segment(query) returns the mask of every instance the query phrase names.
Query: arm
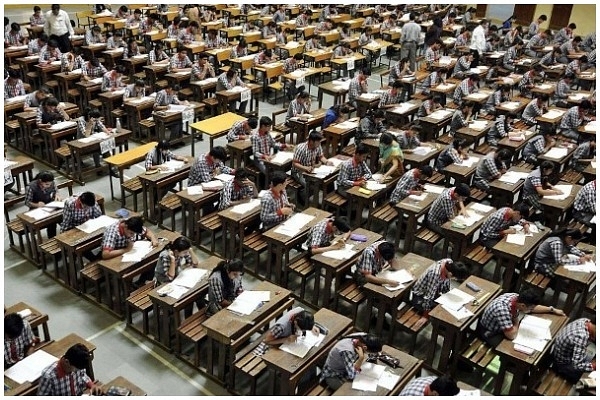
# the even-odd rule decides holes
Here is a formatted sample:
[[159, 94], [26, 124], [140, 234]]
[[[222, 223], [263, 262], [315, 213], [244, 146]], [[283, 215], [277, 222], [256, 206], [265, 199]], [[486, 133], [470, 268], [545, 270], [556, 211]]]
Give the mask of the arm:
[[159, 246], [158, 245], [158, 240], [154, 233], [149, 229], [145, 229], [145, 232], [144, 236], [152, 242], [152, 246], [155, 247]]
[[107, 247], [103, 247], [102, 252], [102, 260], [106, 260], [118, 257], [124, 254], [129, 251], [133, 248], [133, 241], [129, 241], [127, 247], [120, 249], [114, 249]]

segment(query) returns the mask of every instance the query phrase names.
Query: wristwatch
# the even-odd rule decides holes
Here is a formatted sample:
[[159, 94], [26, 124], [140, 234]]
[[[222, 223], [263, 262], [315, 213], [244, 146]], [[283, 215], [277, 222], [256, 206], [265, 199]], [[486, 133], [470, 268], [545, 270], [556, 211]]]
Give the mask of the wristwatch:
[[555, 310], [553, 306], [551, 306], [549, 307], [550, 313], [554, 313]]

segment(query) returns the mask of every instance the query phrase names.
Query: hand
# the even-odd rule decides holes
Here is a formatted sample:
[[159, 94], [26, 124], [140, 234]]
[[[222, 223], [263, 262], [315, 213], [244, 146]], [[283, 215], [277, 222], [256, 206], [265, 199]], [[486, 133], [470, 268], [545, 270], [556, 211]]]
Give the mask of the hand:
[[174, 261], [175, 259], [175, 257], [173, 251], [169, 250], [168, 254], [171, 260]]
[[358, 355], [358, 360], [363, 361], [365, 357], [365, 355], [363, 347], [359, 346], [355, 348]]
[[129, 240], [126, 247], [126, 250], [129, 251], [133, 249], [134, 242], [130, 240]]
[[291, 334], [293, 335], [291, 335], [286, 338], [286, 342], [289, 343], [295, 343], [297, 339], [297, 335]]
[[566, 315], [564, 311], [560, 309], [554, 308], [553, 313], [553, 314], [557, 315], [564, 316]]
[[553, 191], [556, 195], [560, 195], [564, 193], [559, 189], [554, 188]]
[[468, 211], [465, 209], [460, 211], [460, 215], [463, 215], [465, 217], [469, 217]]
[[392, 287], [396, 287], [401, 284], [400, 283], [400, 282], [393, 280], [387, 280], [387, 283], [385, 284], [392, 286]]
[[422, 317], [415, 323], [414, 328], [414, 330], [418, 330], [417, 331], [428, 322], [428, 319], [424, 317]]
[[421, 190], [415, 190], [417, 191], [413, 191], [413, 195], [419, 196], [422, 195], [423, 191]]
[[41, 201], [36, 203], [35, 204], [39, 207], [44, 207], [45, 205], [45, 203]]
[[281, 208], [281, 213], [284, 215], [288, 216], [292, 214], [293, 210], [291, 207], [285, 207]]
[[332, 166], [335, 164], [331, 161], [327, 161], [326, 164], [328, 166]]
[[329, 247], [336, 249], [343, 249], [345, 246], [345, 244], [343, 240], [339, 240], [335, 242]]
[[96, 395], [99, 396], [104, 394], [104, 393], [101, 387], [97, 385], [95, 385], [90, 388], [90, 392], [92, 395]]
[[529, 234], [530, 233], [529, 229], [529, 225], [528, 224], [524, 226], [523, 225], [523, 229], [525, 234]]

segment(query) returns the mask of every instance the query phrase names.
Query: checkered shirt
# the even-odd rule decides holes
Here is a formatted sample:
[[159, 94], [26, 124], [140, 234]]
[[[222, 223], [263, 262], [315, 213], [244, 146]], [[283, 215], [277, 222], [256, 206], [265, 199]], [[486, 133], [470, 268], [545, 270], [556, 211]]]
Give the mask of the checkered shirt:
[[397, 62], [395, 65], [390, 68], [390, 73], [388, 77], [389, 79], [389, 84], [391, 84], [395, 81], [399, 79], [400, 79], [402, 70], [401, 69], [401, 63]]
[[[312, 166], [319, 162], [323, 156], [323, 152], [322, 148], [320, 144], [314, 149], [310, 149], [307, 141], [298, 145], [294, 150], [294, 154], [293, 161], [307, 167]], [[292, 166], [292, 170], [298, 172], [296, 173], [302, 174], [302, 172], [297, 170]]]
[[537, 117], [542, 115], [543, 113], [542, 109], [538, 106], [537, 101], [537, 99], [534, 99], [528, 103], [523, 112], [522, 117], [524, 121], [531, 124], [535, 124], [537, 123], [536, 118]]
[[82, 67], [82, 74], [91, 78], [97, 78], [102, 77], [108, 72], [106, 68], [101, 64], [100, 63], [98, 67], [91, 66], [93, 65], [89, 62], [85, 62]]
[[315, 39], [310, 39], [312, 40], [307, 40], [304, 47], [304, 52], [307, 52], [316, 49], [321, 49], [324, 47]]
[[423, 377], [413, 378], [404, 388], [400, 393], [399, 396], [424, 396], [426, 390], [437, 378], [437, 376], [429, 376]]
[[566, 365], [570, 365], [579, 371], [590, 371], [594, 370], [592, 363], [588, 361], [587, 352], [587, 346], [589, 342], [589, 333], [586, 326], [590, 321], [585, 318], [580, 318], [567, 325], [559, 331], [555, 339], [551, 352], [554, 358], [555, 364]]
[[279, 150], [286, 147], [283, 144], [276, 142], [274, 138], [268, 133], [261, 134], [257, 131], [255, 134], [251, 135], [252, 150], [253, 154], [255, 160], [261, 160], [265, 158], [271, 154], [271, 150]]
[[516, 50], [515, 46], [512, 46], [507, 49], [503, 59], [503, 64], [506, 65], [513, 65], [518, 57], [517, 52], [517, 48]]
[[225, 72], [218, 76], [217, 87], [217, 91], [224, 90], [229, 90], [233, 88], [235, 86], [241, 86], [244, 84], [243, 83], [239, 76], [236, 79], [235, 84], [232, 84], [230, 80], [229, 81], [227, 77]]
[[174, 24], [170, 24], [167, 29], [167, 37], [173, 39], [177, 39], [179, 35], [180, 31], [179, 26], [175, 26]]
[[124, 230], [124, 222], [118, 222], [109, 226], [104, 232], [103, 237], [102, 248], [109, 251], [121, 249], [126, 248], [129, 242], [134, 242], [140, 240], [142, 240], [145, 236], [146, 238], [147, 230], [144, 226], [141, 234], [134, 234], [133, 238], [129, 238], [125, 235]]
[[436, 71], [434, 71], [427, 76], [422, 83], [423, 93], [425, 94], [429, 94], [430, 92], [430, 88], [439, 84], [443, 81], [443, 76], [442, 78], [441, 74]]
[[419, 183], [419, 179], [415, 175], [419, 169], [414, 168], [404, 173], [404, 174], [398, 182], [392, 193], [390, 198], [390, 202], [396, 203], [402, 200], [410, 195], [410, 191], [414, 190], [418, 187]]
[[428, 65], [432, 64], [440, 58], [440, 52], [434, 50], [430, 47], [428, 47], [425, 54], [425, 58]]
[[109, 38], [108, 39], [106, 43], [106, 48], [109, 50], [126, 47], [126, 44], [122, 39], [117, 43], [114, 36], [113, 36]]
[[286, 121], [293, 117], [295, 117], [302, 114], [306, 114], [310, 112], [310, 108], [307, 104], [303, 104], [301, 103], [296, 99], [294, 99], [294, 100], [290, 102], [286, 116]]
[[144, 165], [146, 170], [155, 165], [160, 165], [173, 159], [174, 159], [175, 155], [171, 150], [167, 150], [166, 156], [159, 151], [158, 152], [156, 148], [150, 151], [149, 151], [145, 159], [145, 163]]
[[372, 35], [369, 35], [365, 33], [362, 33], [359, 38], [358, 43], [359, 46], [363, 46], [367, 44], [373, 39]]
[[234, 141], [239, 140], [239, 136], [242, 135], [246, 136], [247, 134], [244, 127], [246, 120], [239, 120], [241, 121], [237, 121], [233, 124], [226, 137], [229, 142], [233, 142]]
[[155, 99], [155, 106], [164, 106], [172, 104], [180, 104], [180, 102], [176, 94], [170, 94], [172, 95], [167, 94], [166, 90], [162, 89], [164, 90], [159, 91], [156, 96]]
[[253, 60], [255, 65], [261, 65], [266, 63], [271, 62], [271, 58], [266, 56], [266, 55], [263, 50], [255, 55]]
[[562, 117], [560, 125], [560, 129], [576, 129], [583, 124], [584, 121], [588, 121], [590, 119], [586, 117], [581, 117], [579, 111], [579, 106], [574, 106], [569, 108], [567, 112]]
[[544, 66], [550, 66], [556, 64], [556, 59], [555, 59], [553, 51], [550, 51], [543, 56], [540, 61], [540, 64]]
[[442, 264], [448, 262], [452, 262], [452, 260], [447, 258], [448, 259], [441, 259], [431, 266], [419, 277], [412, 290], [414, 294], [424, 298], [423, 304], [424, 310], [428, 311], [432, 310], [435, 306], [434, 300], [441, 294], [448, 292], [450, 289], [450, 280], [447, 276], [447, 273], [445, 279], [442, 275]]
[[126, 23], [126, 27], [129, 28], [135, 25], [137, 25], [141, 23], [141, 20], [135, 18], [135, 15], [131, 15], [127, 20]]
[[303, 27], [307, 26], [309, 22], [308, 18], [305, 14], [301, 14], [296, 18], [295, 23], [297, 28], [299, 27]]
[[208, 62], [201, 66], [197, 63], [192, 64], [192, 81], [203, 80], [208, 77], [215, 77], [214, 67]]
[[334, 236], [333, 232], [327, 232], [329, 223], [334, 220], [327, 218], [314, 225], [309, 231], [305, 245], [309, 248], [318, 248], [326, 246], [333, 240]]
[[289, 57], [283, 61], [283, 70], [285, 74], [287, 74], [293, 72], [297, 69], [299, 68], [299, 66], [295, 59], [293, 57]]
[[174, 37], [176, 37], [177, 41], [177, 44], [180, 46], [184, 45], [184, 44], [192, 42], [194, 38], [194, 34], [190, 31], [188, 29], [184, 29], [176, 33]]
[[[341, 379], [354, 379], [354, 378], [358, 372], [354, 368], [354, 364], [358, 359], [358, 355], [355, 351], [341, 350], [337, 350], [335, 346], [329, 353], [327, 360], [334, 354], [341, 358], [344, 366], [344, 371], [337, 371], [331, 368], [331, 367], [326, 361], [322, 374], [323, 378], [337, 377]], [[344, 340], [353, 340], [350, 338], [340, 340], [340, 342]]]
[[41, 14], [38, 16], [32, 15], [30, 18], [30, 25], [44, 25], [45, 21], [45, 18], [43, 14]]
[[[481, 236], [483, 240], [492, 239], [497, 239], [502, 237], [500, 232], [509, 228], [509, 227], [514, 225], [514, 223], [508, 216], [508, 212], [511, 210], [510, 207], [503, 207], [496, 211], [487, 218], [483, 224], [481, 228]], [[526, 220], [522, 219], [518, 223], [523, 226], [528, 223]]]
[[337, 45], [339, 46], [335, 47], [333, 54], [335, 56], [341, 57], [351, 55], [353, 54], [353, 51], [350, 49], [348, 49], [341, 45]]
[[462, 35], [462, 34], [458, 36], [454, 47], [458, 47], [465, 46], [469, 45], [469, 39], [467, 39], [466, 35]]
[[595, 66], [596, 60], [596, 49], [593, 49], [593, 50], [588, 53], [587, 52], [588, 60], [588, 64], [594, 64]]
[[[500, 172], [496, 163], [495, 158], [495, 151], [486, 155], [481, 162], [477, 166], [474, 179], [477, 180], [484, 180], [489, 181], [500, 177]], [[507, 169], [505, 164], [501, 161], [501, 169]]]
[[208, 182], [211, 180], [216, 169], [220, 169], [221, 173], [229, 174], [233, 174], [234, 170], [226, 166], [221, 161], [213, 160], [208, 160], [209, 154], [200, 154], [190, 170], [188, 181], [188, 186], [192, 186]]
[[465, 76], [463, 75], [470, 70], [470, 65], [472, 64], [468, 61], [467, 56], [461, 56], [455, 65], [452, 76], [459, 77]]
[[108, 71], [103, 75], [103, 79], [101, 87], [101, 91], [106, 92], [104, 91], [108, 91], [113, 88], [121, 88], [125, 86], [121, 79], [124, 77], [117, 77], [116, 71], [113, 75], [113, 71]]
[[102, 38], [100, 34], [98, 35], [94, 34], [95, 33], [91, 30], [93, 29], [87, 29], [85, 35], [85, 44], [89, 46], [91, 44], [93, 44], [102, 43]]
[[396, 90], [396, 95], [392, 95], [392, 89], [390, 89], [381, 94], [379, 105], [380, 109], [381, 108], [387, 105], [396, 104], [398, 104], [402, 102], [401, 90]]
[[233, 180], [225, 183], [223, 188], [220, 193], [219, 210], [225, 209], [229, 207], [233, 201], [238, 201], [244, 198], [249, 198], [253, 197], [254, 193], [253, 187], [251, 185], [241, 186]]
[[571, 74], [578, 75], [580, 71], [580, 63], [578, 59], [575, 59], [567, 64], [567, 66], [565, 70], [565, 75], [567, 74]]
[[376, 123], [373, 118], [368, 117], [364, 117], [360, 120], [358, 128], [355, 135], [355, 143], [360, 144], [364, 139], [371, 138], [376, 138], [382, 133], [386, 131], [386, 129], [382, 122]]
[[371, 275], [375, 276], [382, 270], [387, 261], [378, 253], [378, 246], [386, 241], [383, 240], [374, 243], [365, 249], [361, 254], [357, 262], [356, 266], [359, 272], [365, 275]]
[[24, 108], [33, 107], [39, 107], [40, 105], [40, 103], [37, 99], [35, 95], [36, 92], [35, 91], [28, 94], [27, 95], [25, 99]]
[[139, 48], [140, 47], [136, 48], [135, 53], [131, 53], [130, 55], [130, 51], [128, 46], [125, 46], [123, 51], [122, 58], [123, 59], [127, 59], [130, 57], [138, 56], [142, 54], [141, 53], [139, 49]]
[[570, 85], [566, 83], [564, 79], [561, 79], [558, 83], [556, 87], [555, 96], [554, 95], [555, 100], [566, 100], [571, 92]]
[[5, 336], [4, 343], [4, 362], [5, 366], [14, 364], [26, 357], [26, 352], [31, 345], [36, 341], [30, 325], [28, 321], [24, 320], [23, 319], [24, 327], [20, 335], [13, 339], [10, 339]]
[[93, 383], [86, 373], [85, 369], [76, 370], [68, 374], [59, 369], [58, 360], [42, 371], [37, 394], [39, 396], [81, 396], [87, 387], [91, 387]]
[[454, 113], [451, 120], [450, 127], [450, 132], [453, 134], [460, 129], [467, 126], [469, 124], [468, 123], [464, 115], [462, 111], [463, 110], [457, 109]]
[[452, 194], [454, 193], [455, 187], [445, 189], [433, 202], [428, 214], [427, 218], [430, 224], [437, 226], [441, 226], [442, 225], [456, 216], [458, 202], [452, 198]]
[[354, 182], [355, 181], [364, 176], [366, 179], [370, 179], [372, 175], [370, 169], [364, 161], [357, 165], [354, 157], [343, 162], [340, 167], [340, 171], [336, 183], [337, 181], [338, 186], [345, 189], [348, 189], [352, 187]]
[[591, 158], [593, 157], [593, 153], [591, 150], [590, 143], [589, 141], [587, 142], [583, 142], [574, 150], [572, 158], [570, 162], [570, 165], [574, 167], [578, 164], [580, 159], [586, 159]]
[[181, 256], [175, 256], [175, 263], [176, 267], [175, 271], [175, 275], [172, 279], [168, 276], [168, 272], [171, 264], [171, 260], [168, 250], [163, 250], [160, 254], [155, 267], [155, 277], [158, 283], [166, 283], [171, 281], [181, 273], [182, 267], [190, 266], [194, 265], [191, 257], [189, 254]]
[[594, 180], [584, 185], [584, 186], [578, 193], [575, 198], [574, 209], [577, 211], [588, 213], [596, 213], [596, 181]]
[[527, 49], [530, 49], [534, 47], [540, 47], [544, 46], [548, 43], [547, 39], [542, 38], [540, 34], [537, 34], [532, 37], [531, 38], [529, 42], [526, 46]]
[[[86, 63], [82, 56], [80, 55], [79, 55], [74, 57], [72, 70], [78, 69], [82, 69], [82, 73], [83, 71], [83, 67]], [[69, 66], [70, 62], [69, 58], [69, 53], [66, 53], [61, 56], [61, 72], [65, 72], [69, 71]]]
[[40, 53], [42, 47], [39, 42], [38, 39], [33, 39], [35, 40], [30, 41], [28, 45], [28, 54], [29, 56], [34, 55], [36, 55]]
[[157, 62], [165, 60], [170, 60], [168, 55], [163, 51], [159, 54], [158, 55], [156, 50], [151, 50], [149, 53], [149, 65], [151, 65]]
[[32, 203], [44, 202], [46, 204], [54, 200], [56, 192], [56, 188], [54, 182], [47, 188], [42, 188], [38, 183], [36, 179], [28, 185], [26, 190], [25, 205], [30, 208]]
[[280, 213], [280, 209], [289, 204], [287, 194], [284, 189], [279, 195], [275, 194], [273, 190], [269, 190], [261, 199], [261, 205], [260, 218], [263, 224], [265, 230], [270, 228], [284, 221], [288, 217]]
[[537, 168], [529, 174], [524, 183], [523, 190], [523, 197], [525, 198], [533, 196], [539, 198], [536, 188], [538, 187], [542, 187], [542, 183], [541, 170]]
[[401, 149], [414, 149], [420, 145], [420, 141], [418, 137], [416, 135], [410, 136], [412, 137], [407, 137], [405, 132], [404, 132], [397, 136], [397, 140], [399, 144]]
[[470, 82], [470, 78], [464, 78], [461, 82], [456, 88], [453, 97], [453, 99], [456, 104], [460, 104], [463, 97], [473, 93], [478, 92], [474, 85]]
[[130, 98], [143, 97], [145, 96], [145, 87], [144, 87], [140, 89], [133, 84], [133, 83], [126, 86], [124, 95], [123, 96], [124, 99]]
[[242, 57], [248, 55], [248, 50], [246, 46], [246, 48], [238, 49], [238, 46], [236, 45], [231, 48], [230, 60], [231, 59]]
[[64, 232], [86, 222], [87, 220], [96, 218], [101, 216], [102, 214], [101, 208], [97, 202], [91, 208], [82, 204], [78, 196], [75, 195], [65, 200], [63, 211], [63, 220], [61, 224], [61, 232]]
[[521, 80], [518, 85], [520, 90], [523, 91], [529, 90], [526, 86], [531, 85], [535, 84], [535, 80], [533, 76], [535, 72], [530, 70], [526, 72]]
[[4, 80], [5, 89], [4, 87], [4, 95], [6, 99], [18, 96], [24, 95], [26, 94], [25, 90], [24, 85], [21, 79], [17, 79], [10, 83], [11, 77]]
[[24, 37], [20, 31], [15, 34], [11, 32], [7, 35], [6, 39], [9, 43], [10, 46], [21, 46], [24, 40]]
[[505, 293], [493, 300], [484, 311], [479, 322], [484, 329], [492, 334], [501, 333], [513, 327], [513, 319], [518, 315], [518, 311], [516, 308], [516, 302], [518, 298], [518, 293]]
[[368, 91], [366, 87], [366, 80], [364, 84], [362, 84], [359, 81], [358, 76], [357, 76], [350, 81], [349, 88], [348, 97], [349, 95], [348, 101], [351, 102], [353, 101], [363, 93], [365, 93]]
[[209, 35], [206, 39], [205, 42], [207, 49], [212, 49], [217, 48], [228, 45], [224, 38], [221, 37], [217, 35], [213, 40]]
[[534, 259], [535, 270], [547, 276], [554, 277], [554, 272], [559, 264], [574, 265], [578, 264], [580, 261], [571, 259], [566, 255], [570, 254], [581, 257], [585, 255], [581, 250], [574, 246], [565, 244], [560, 237], [552, 236], [544, 240], [537, 250]]
[[147, 17], [140, 22], [139, 27], [140, 31], [145, 32], [152, 31], [154, 27], [155, 28], [158, 28], [158, 21], [154, 21], [150, 20]]

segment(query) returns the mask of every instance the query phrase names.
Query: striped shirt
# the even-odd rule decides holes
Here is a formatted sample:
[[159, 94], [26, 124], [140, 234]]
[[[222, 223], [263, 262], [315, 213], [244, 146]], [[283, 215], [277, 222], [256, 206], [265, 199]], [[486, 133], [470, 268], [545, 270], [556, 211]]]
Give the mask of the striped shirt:
[[251, 184], [243, 186], [239, 185], [239, 183], [234, 180], [230, 180], [224, 184], [224, 186], [220, 193], [219, 210], [223, 210], [231, 206], [232, 202], [241, 200], [247, 198], [253, 197], [254, 193], [254, 189]]
[[169, 65], [169, 70], [171, 70], [174, 68], [181, 69], [188, 68], [192, 68], [192, 63], [190, 59], [186, 54], [185, 58], [181, 59], [182, 58], [178, 54], [171, 57]]
[[[509, 228], [515, 224], [509, 216], [511, 209], [510, 207], [503, 207], [491, 214], [483, 223], [481, 229], [481, 240], [498, 239], [502, 237], [501, 232]], [[526, 220], [522, 219], [517, 223], [523, 226], [529, 223]]]
[[4, 98], [9, 99], [17, 96], [21, 96], [26, 94], [25, 90], [24, 85], [21, 79], [8, 78], [4, 80]]
[[84, 223], [90, 219], [99, 218], [102, 214], [102, 210], [97, 202], [91, 207], [83, 205], [79, 197], [75, 195], [65, 199], [63, 211], [63, 220], [61, 224], [61, 232], [64, 232]]
[[208, 154], [200, 154], [190, 169], [188, 180], [188, 186], [192, 186], [211, 181], [216, 170], [219, 169], [221, 173], [230, 174], [234, 174], [236, 171], [226, 166], [220, 161], [214, 159]]
[[580, 115], [579, 106], [574, 106], [568, 109], [568, 110], [562, 117], [560, 125], [560, 129], [576, 129], [580, 126], [585, 122], [592, 120], [590, 118], [581, 114]]
[[169, 56], [163, 51], [161, 50], [159, 54], [157, 50], [151, 50], [149, 53], [149, 65], [152, 65], [157, 62], [165, 60], [170, 60]]
[[357, 269], [361, 274], [366, 275], [372, 275], [374, 276], [381, 272], [383, 268], [387, 262], [379, 253], [378, 246], [386, 241], [382, 240], [377, 242], [364, 249], [359, 258], [356, 264]]
[[347, 189], [353, 186], [354, 182], [355, 181], [362, 177], [365, 177], [365, 179], [370, 179], [372, 175], [370, 170], [365, 161], [357, 164], [354, 157], [353, 158], [346, 160], [341, 164], [340, 168], [340, 172], [336, 181], [339, 187]]
[[596, 213], [596, 181], [594, 180], [584, 185], [582, 189], [578, 193], [575, 198], [574, 205], [574, 210], [587, 213]]
[[[323, 157], [323, 151], [321, 145], [319, 144], [313, 149], [309, 148], [308, 142], [304, 142], [295, 147], [293, 161], [303, 166], [310, 167], [320, 162]], [[303, 173], [294, 167], [292, 167], [292, 170], [299, 174]]]

